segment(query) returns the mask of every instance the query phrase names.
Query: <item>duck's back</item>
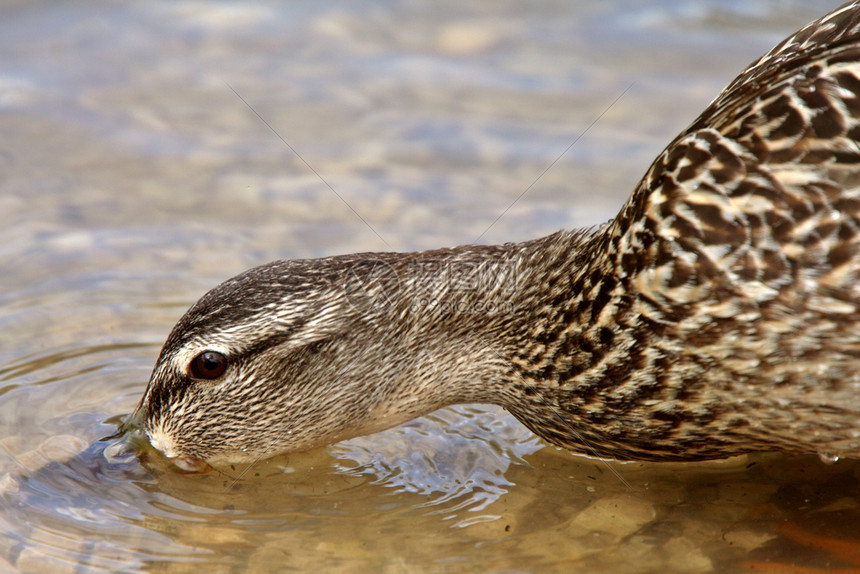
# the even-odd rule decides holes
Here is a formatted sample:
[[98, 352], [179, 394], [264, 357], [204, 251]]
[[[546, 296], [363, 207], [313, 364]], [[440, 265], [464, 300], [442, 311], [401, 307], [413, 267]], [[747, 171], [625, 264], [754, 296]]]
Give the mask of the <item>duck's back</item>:
[[704, 113], [659, 156], [602, 239], [603, 260], [619, 284], [616, 291], [627, 297], [626, 318], [610, 317], [628, 323], [617, 332], [616, 346], [631, 350], [626, 360], [637, 365], [637, 372], [605, 392], [621, 396], [652, 386], [657, 390], [647, 402], [659, 424], [667, 420], [678, 426], [699, 424], [698, 438], [739, 435], [739, 442], [753, 436], [787, 449], [808, 450], [811, 441], [819, 452], [860, 455], [860, 2], [851, 3], [807, 26], [755, 62], [716, 98]]

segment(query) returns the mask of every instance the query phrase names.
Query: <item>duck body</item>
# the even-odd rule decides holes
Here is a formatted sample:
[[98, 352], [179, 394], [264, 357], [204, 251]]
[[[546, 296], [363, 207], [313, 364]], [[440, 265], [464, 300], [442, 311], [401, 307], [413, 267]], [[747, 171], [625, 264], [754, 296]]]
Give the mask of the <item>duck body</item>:
[[501, 405], [547, 441], [592, 456], [640, 460], [698, 460], [768, 450], [860, 458], [860, 26], [860, 4], [854, 1], [800, 30], [749, 67], [656, 160], [613, 222], [596, 229], [561, 232], [529, 242], [496, 246], [469, 246], [414, 253], [367, 253], [308, 260], [274, 262], [243, 273], [210, 291], [181, 318], [166, 342], [133, 420], [144, 429], [154, 446], [176, 460], [252, 460], [384, 429], [452, 403], [481, 402]]

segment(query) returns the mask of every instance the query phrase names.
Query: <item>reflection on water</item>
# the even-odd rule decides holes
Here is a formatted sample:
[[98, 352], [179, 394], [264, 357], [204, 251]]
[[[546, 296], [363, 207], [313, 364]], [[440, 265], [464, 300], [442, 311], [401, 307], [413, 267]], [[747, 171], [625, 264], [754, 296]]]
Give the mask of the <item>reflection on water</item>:
[[[361, 250], [425, 248], [472, 242], [527, 189], [481, 241], [503, 242], [604, 221], [613, 215], [654, 156], [744, 65], [800, 25], [831, 8], [831, 2], [657, 2], [638, 7], [625, 2], [445, 3], [206, 3], [8, 3], [0, 22], [0, 255], [0, 570], [25, 572], [322, 570], [327, 572], [530, 571], [696, 572], [860, 566], [860, 463], [768, 456], [694, 465], [618, 463], [586, 459], [546, 446], [499, 409], [472, 405], [447, 409], [391, 430], [319, 450], [198, 475], [182, 474], [156, 455], [116, 456], [102, 440], [140, 397], [162, 341], [179, 315], [206, 289], [247, 267], [281, 257], [305, 257]], [[343, 203], [234, 95], [229, 83], [350, 205]], [[633, 88], [535, 184], [538, 177], [632, 81]]]
[[[184, 570], [183, 564], [230, 569], [285, 564], [301, 569], [344, 570], [390, 568], [407, 571], [442, 568], [471, 570], [477, 563], [489, 569], [556, 570], [574, 564], [586, 569], [633, 571], [723, 571], [775, 561], [856, 566], [860, 464], [851, 462], [823, 468], [815, 458], [760, 457], [693, 465], [675, 464], [606, 463], [572, 456], [552, 448], [537, 449], [536, 441], [520, 431], [490, 421], [494, 411], [464, 407], [411, 423], [409, 427], [341, 444], [330, 453], [323, 450], [263, 462], [249, 469], [231, 468], [200, 475], [179, 473], [153, 458], [145, 469], [133, 458], [106, 460], [103, 441], [88, 447], [73, 436], [51, 438], [37, 452], [3, 460], [8, 471], [0, 481], [3, 535], [0, 556], [25, 571]], [[516, 449], [531, 453], [526, 462], [516, 458]], [[503, 434], [492, 439], [483, 424]]]
[[[426, 500], [421, 506], [438, 506], [436, 512], [446, 514], [446, 518], [455, 518], [460, 510], [479, 512], [508, 492], [507, 488], [514, 485], [504, 477], [512, 463], [522, 464], [524, 457], [540, 450], [542, 442], [502, 409], [456, 406], [408, 423], [385, 433], [384, 438], [374, 435], [356, 438], [336, 445], [331, 453], [337, 458], [353, 461], [355, 465], [337, 464], [338, 469], [353, 476], [368, 475], [378, 484], [404, 492], [422, 494]], [[474, 516], [454, 523], [463, 526], [479, 521], [494, 520], [497, 516]], [[495, 436], [496, 442], [488, 445], [487, 436]]]

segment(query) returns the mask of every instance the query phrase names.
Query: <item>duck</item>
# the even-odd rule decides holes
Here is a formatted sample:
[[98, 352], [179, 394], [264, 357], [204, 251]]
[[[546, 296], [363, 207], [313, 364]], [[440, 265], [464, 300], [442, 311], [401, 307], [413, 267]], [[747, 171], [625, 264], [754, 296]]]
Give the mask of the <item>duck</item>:
[[818, 455], [827, 460], [860, 457], [860, 2], [854, 0], [804, 27], [751, 64], [658, 156], [613, 220], [595, 228], [561, 231], [530, 241], [497, 245], [469, 245], [416, 252], [378, 252], [270, 262], [237, 275], [210, 290], [180, 318], [163, 345], [148, 384], [129, 424], [141, 430], [153, 447], [181, 467], [255, 461], [386, 429], [458, 402], [500, 405], [546, 442], [595, 458], [647, 461], [698, 461], [766, 451]]

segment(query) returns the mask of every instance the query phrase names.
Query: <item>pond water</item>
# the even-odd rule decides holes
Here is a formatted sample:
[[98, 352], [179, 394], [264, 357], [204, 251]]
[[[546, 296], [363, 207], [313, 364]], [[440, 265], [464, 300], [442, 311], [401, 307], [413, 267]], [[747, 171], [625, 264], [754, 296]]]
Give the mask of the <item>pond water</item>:
[[622, 464], [577, 457], [543, 443], [501, 410], [475, 404], [446, 409], [394, 429], [311, 452], [206, 474], [182, 474], [154, 456], [108, 456], [102, 440], [136, 406], [165, 336], [179, 316], [207, 289], [248, 267], [278, 258], [308, 257], [364, 250], [410, 250], [468, 243], [524, 240], [564, 228], [600, 223], [612, 217], [655, 156], [745, 65], [795, 29], [834, 7], [836, 2], [737, 1], [701, 2], [339, 2], [247, 4], [235, 2], [5, 2], [0, 9], [0, 407], [0, 570], [25, 572], [190, 571], [546, 572], [551, 571], [696, 572], [860, 567], [860, 463], [770, 455], [702, 464]]

